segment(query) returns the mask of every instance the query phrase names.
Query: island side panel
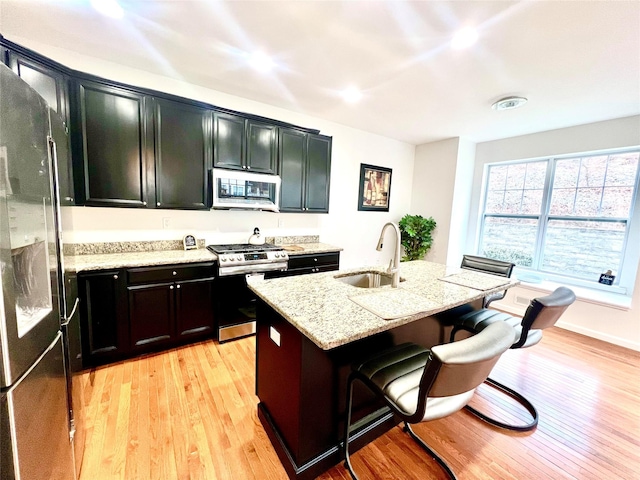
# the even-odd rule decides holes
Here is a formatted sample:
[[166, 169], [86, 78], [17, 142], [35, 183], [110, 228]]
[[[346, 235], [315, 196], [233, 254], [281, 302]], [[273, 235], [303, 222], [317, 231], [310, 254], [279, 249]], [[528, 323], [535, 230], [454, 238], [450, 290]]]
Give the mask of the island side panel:
[[[285, 465], [291, 478], [313, 478], [340, 461], [338, 448], [343, 436], [345, 412], [346, 381], [350, 371], [350, 365], [355, 361], [397, 344], [410, 341], [429, 347], [441, 342], [444, 337], [444, 326], [434, 317], [426, 317], [416, 321], [328, 351], [319, 348], [285, 319], [262, 301], [258, 299], [258, 307], [256, 391], [261, 403], [261, 408], [266, 410], [287, 450], [285, 457], [290, 457], [295, 465]], [[376, 422], [387, 414], [382, 403], [374, 398], [370, 391], [356, 384], [354, 392], [353, 424], [366, 417], [366, 422]], [[386, 420], [385, 426], [375, 429], [375, 434], [379, 435], [393, 426], [395, 422]], [[273, 341], [272, 326], [279, 337], [280, 347]], [[354, 450], [358, 448], [362, 441], [354, 444]], [[285, 460], [280, 452], [283, 465]]]

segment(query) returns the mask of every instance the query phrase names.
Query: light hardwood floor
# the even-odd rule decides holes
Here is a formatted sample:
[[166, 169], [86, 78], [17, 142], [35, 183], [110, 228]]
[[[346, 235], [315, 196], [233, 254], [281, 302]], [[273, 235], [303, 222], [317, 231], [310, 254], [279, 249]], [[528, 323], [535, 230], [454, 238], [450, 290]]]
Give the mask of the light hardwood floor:
[[[287, 479], [285, 473], [257, 417], [254, 390], [255, 339], [251, 337], [224, 344], [208, 341], [87, 371], [82, 380], [86, 411], [87, 443], [80, 480], [125, 479], [234, 479]], [[581, 479], [640, 479], [640, 354], [554, 327], [545, 331], [543, 342], [532, 348], [506, 352], [491, 376], [523, 393], [538, 407], [540, 424], [534, 432], [510, 433], [495, 429], [463, 411], [441, 420], [415, 426], [416, 432], [447, 460], [460, 479]], [[361, 479], [405, 479], [445, 478], [444, 474], [398, 426], [353, 455], [353, 464]], [[472, 402], [487, 411], [500, 404], [507, 418], [520, 415], [510, 402], [501, 400], [483, 385]], [[319, 476], [320, 480], [350, 479], [341, 464]]]

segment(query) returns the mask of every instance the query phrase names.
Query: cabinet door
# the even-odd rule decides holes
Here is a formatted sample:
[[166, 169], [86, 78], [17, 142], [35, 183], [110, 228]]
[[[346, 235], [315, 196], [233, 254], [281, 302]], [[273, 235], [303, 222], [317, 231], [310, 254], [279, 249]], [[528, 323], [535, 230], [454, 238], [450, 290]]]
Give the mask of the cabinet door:
[[208, 209], [208, 170], [211, 166], [211, 112], [205, 109], [167, 100], [154, 99], [155, 122], [156, 206], [162, 208]]
[[199, 336], [209, 334], [213, 331], [214, 323], [213, 296], [213, 278], [195, 280], [176, 283], [176, 324], [177, 340], [183, 338]]
[[305, 195], [306, 199], [305, 210], [320, 213], [328, 213], [329, 207], [330, 175], [331, 153], [331, 138], [318, 135], [309, 135], [308, 140], [307, 165], [305, 189]]
[[81, 326], [84, 364], [93, 364], [118, 358], [127, 353], [129, 341], [127, 323], [125, 292], [124, 276], [118, 269], [96, 273], [80, 274], [78, 278], [81, 303]]
[[[62, 121], [61, 129], [51, 133], [56, 141], [58, 150], [57, 178], [60, 194], [60, 205], [74, 205], [74, 193], [69, 139], [68, 134], [68, 84], [66, 76], [60, 72], [13, 52], [9, 50], [9, 65], [15, 73], [44, 98], [53, 112], [59, 116]], [[57, 128], [58, 124], [53, 125]]]
[[304, 204], [304, 180], [306, 152], [307, 147], [306, 134], [295, 130], [281, 128], [280, 130], [279, 147], [280, 145], [279, 162], [280, 166], [279, 171], [281, 178], [281, 198], [280, 207], [281, 211], [302, 211]]
[[129, 319], [131, 335], [131, 348], [135, 351], [145, 350], [156, 345], [168, 344], [173, 337], [174, 299], [175, 285], [171, 284], [158, 284], [127, 287], [129, 299]]
[[81, 136], [81, 154], [84, 177], [84, 201], [88, 205], [143, 207], [147, 205], [148, 185], [153, 185], [153, 163], [147, 169], [147, 148], [152, 147], [152, 138], [149, 142], [145, 119], [145, 97], [127, 90], [81, 80], [78, 93]]
[[265, 173], [276, 174], [276, 166], [277, 152], [276, 154], [277, 138], [276, 136], [277, 130], [276, 126], [253, 120], [247, 120], [247, 138], [248, 136], [246, 163], [247, 170]]
[[243, 169], [245, 153], [245, 119], [240, 116], [218, 112], [214, 112], [214, 166], [219, 167], [235, 169]]

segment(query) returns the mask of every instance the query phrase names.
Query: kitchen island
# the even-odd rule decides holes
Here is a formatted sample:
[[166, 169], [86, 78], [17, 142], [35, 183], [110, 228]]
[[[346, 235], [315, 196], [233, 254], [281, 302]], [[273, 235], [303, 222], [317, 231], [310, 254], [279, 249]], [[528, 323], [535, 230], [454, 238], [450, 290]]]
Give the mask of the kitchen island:
[[[359, 279], [385, 273], [385, 267], [368, 267], [272, 280], [249, 280], [249, 286], [258, 296], [256, 358], [256, 392], [260, 400], [258, 407], [259, 417], [290, 478], [311, 480], [341, 460], [340, 444], [343, 430], [346, 381], [351, 363], [372, 353], [409, 340], [428, 347], [444, 342], [449, 329], [446, 318], [461, 311], [481, 307], [483, 296], [515, 286], [518, 280], [465, 271], [425, 261], [414, 261], [400, 264], [400, 286], [396, 290], [390, 287], [362, 288]], [[394, 426], [398, 420], [366, 390], [356, 388], [354, 392], [353, 433], [353, 451]]]

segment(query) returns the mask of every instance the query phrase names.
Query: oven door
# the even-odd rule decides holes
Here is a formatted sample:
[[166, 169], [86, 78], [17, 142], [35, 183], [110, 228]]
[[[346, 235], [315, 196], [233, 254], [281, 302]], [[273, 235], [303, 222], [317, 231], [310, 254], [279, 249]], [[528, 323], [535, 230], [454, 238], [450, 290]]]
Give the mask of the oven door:
[[223, 342], [255, 334], [256, 330], [256, 297], [248, 287], [245, 273], [234, 275], [216, 277], [216, 317], [218, 321], [218, 341]]

